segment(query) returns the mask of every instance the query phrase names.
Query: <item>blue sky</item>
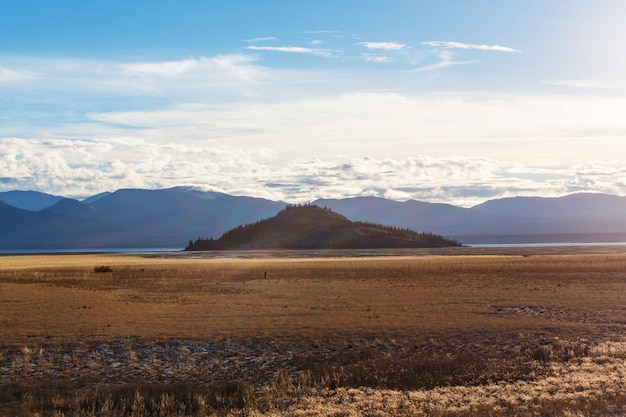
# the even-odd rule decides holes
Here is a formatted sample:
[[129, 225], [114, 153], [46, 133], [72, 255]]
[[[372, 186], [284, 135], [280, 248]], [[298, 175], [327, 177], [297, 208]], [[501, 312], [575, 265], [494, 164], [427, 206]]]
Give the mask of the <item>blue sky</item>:
[[626, 117], [626, 57], [624, 53], [626, 5], [621, 1], [546, 0], [476, 1], [142, 1], [22, 1], [1, 3], [0, 25], [0, 190], [29, 189], [78, 198], [126, 187], [151, 188], [185, 185], [293, 202], [364, 195], [443, 202], [469, 206], [487, 199], [518, 195], [560, 195], [581, 191], [626, 194]]

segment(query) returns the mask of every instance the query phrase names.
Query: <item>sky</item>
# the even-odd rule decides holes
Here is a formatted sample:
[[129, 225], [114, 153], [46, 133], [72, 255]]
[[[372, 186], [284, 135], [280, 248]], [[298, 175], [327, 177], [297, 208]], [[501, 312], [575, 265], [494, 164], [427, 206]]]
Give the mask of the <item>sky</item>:
[[33, 190], [79, 199], [102, 192], [126, 188], [160, 189], [180, 185], [296, 203], [325, 198], [376, 196], [402, 201], [412, 199], [469, 207], [490, 199], [517, 196], [558, 196], [576, 192], [602, 192], [626, 196], [626, 25], [626, 3], [621, 0], [451, 0], [433, 1], [411, 0], [288, 0], [176, 0], [91, 1], [77, 0], [0, 0], [0, 191]]

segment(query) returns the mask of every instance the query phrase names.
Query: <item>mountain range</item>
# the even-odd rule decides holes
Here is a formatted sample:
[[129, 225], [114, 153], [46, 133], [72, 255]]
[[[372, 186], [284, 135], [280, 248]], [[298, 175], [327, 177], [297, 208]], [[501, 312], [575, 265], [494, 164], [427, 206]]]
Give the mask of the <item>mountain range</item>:
[[[160, 248], [184, 248], [190, 240], [198, 238], [217, 238], [230, 229], [274, 216], [287, 206], [285, 202], [242, 196], [236, 196], [189, 187], [175, 187], [161, 190], [125, 189], [99, 194], [80, 201], [33, 191], [18, 191], [0, 192], [0, 248], [13, 249], [145, 247]], [[363, 221], [437, 234], [465, 243], [582, 242], [626, 241], [626, 197], [604, 194], [578, 193], [556, 198], [516, 197], [493, 200], [468, 208], [411, 200], [401, 202], [375, 197], [361, 197], [341, 199], [318, 199], [311, 204], [330, 209], [353, 221]]]

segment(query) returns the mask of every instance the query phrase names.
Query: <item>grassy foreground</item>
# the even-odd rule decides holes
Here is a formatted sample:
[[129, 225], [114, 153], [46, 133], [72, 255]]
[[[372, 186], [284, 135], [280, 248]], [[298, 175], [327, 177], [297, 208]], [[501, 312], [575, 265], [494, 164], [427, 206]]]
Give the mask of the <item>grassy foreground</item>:
[[468, 416], [473, 415], [624, 415], [626, 406], [626, 254], [553, 254], [549, 255], [447, 256], [283, 259], [199, 259], [188, 256], [171, 258], [111, 255], [73, 255], [0, 257], [0, 411], [0, 415], [100, 416], [259, 415], [291, 416], [410, 415]]

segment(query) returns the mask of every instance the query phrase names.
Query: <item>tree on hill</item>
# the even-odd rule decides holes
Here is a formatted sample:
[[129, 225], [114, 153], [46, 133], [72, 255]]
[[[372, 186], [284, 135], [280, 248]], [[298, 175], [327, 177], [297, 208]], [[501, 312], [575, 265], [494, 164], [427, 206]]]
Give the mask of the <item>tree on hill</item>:
[[354, 249], [383, 248], [416, 248], [461, 246], [461, 244], [438, 235], [366, 222], [353, 222], [332, 210], [307, 203], [303, 205], [288, 205], [274, 217], [257, 221], [251, 224], [241, 225], [224, 233], [219, 239], [207, 238], [199, 238], [190, 244], [185, 250], [192, 251], [215, 250], [276, 249]]

